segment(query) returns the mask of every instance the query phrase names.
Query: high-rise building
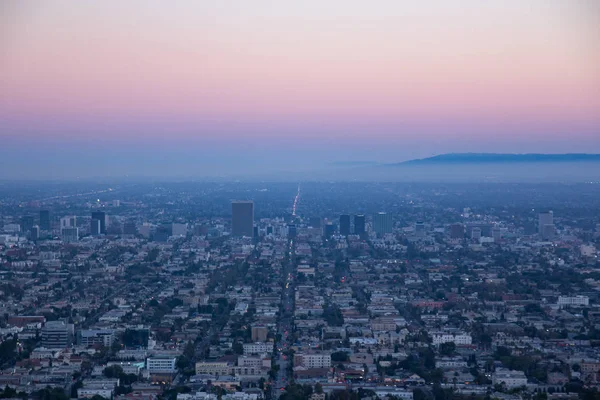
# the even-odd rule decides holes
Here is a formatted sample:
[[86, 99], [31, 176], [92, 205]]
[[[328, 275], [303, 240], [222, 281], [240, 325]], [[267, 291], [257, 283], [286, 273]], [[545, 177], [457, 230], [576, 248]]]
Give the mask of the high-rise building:
[[553, 212], [551, 211], [539, 213], [538, 218], [538, 233], [542, 240], [550, 240], [554, 238], [555, 230], [553, 218]]
[[339, 224], [340, 235], [346, 236], [350, 235], [350, 215], [344, 214], [345, 215], [340, 215], [340, 220]]
[[76, 227], [77, 225], [77, 220], [76, 216], [65, 216], [60, 219], [60, 227], [61, 229], [65, 228]]
[[94, 236], [97, 236], [101, 234], [101, 221], [97, 219], [92, 219], [90, 225], [90, 234]]
[[21, 219], [20, 227], [21, 231], [25, 234], [31, 231], [34, 225], [34, 217], [32, 216], [23, 216]]
[[232, 235], [239, 237], [245, 236], [249, 237], [253, 237], [254, 231], [254, 203], [251, 201], [232, 201]]
[[288, 227], [288, 237], [291, 238], [295, 238], [297, 235], [297, 228], [295, 224], [289, 224]]
[[328, 223], [324, 225], [324, 236], [327, 238], [331, 238], [335, 233], [336, 226], [333, 223], [329, 222]]
[[79, 229], [76, 227], [66, 227], [61, 229], [61, 235], [63, 242], [69, 243], [76, 242], [79, 240]]
[[30, 240], [35, 241], [36, 241], [39, 239], [40, 235], [40, 229], [38, 225], [34, 225], [30, 231], [30, 235], [29, 236]]
[[362, 235], [366, 232], [366, 228], [365, 217], [364, 215], [355, 215], [354, 218], [354, 233], [358, 235]]
[[92, 221], [96, 220], [100, 221], [100, 233], [102, 234], [106, 234], [106, 213], [102, 211], [96, 211], [92, 212]]
[[384, 212], [380, 212], [373, 215], [373, 229], [375, 233], [380, 234], [392, 233], [393, 224], [392, 223], [392, 215]]
[[41, 210], [39, 215], [40, 221], [39, 226], [42, 231], [48, 231], [51, 229], [50, 214], [49, 210]]
[[68, 347], [72, 344], [74, 333], [74, 328], [72, 324], [68, 324], [63, 321], [47, 321], [41, 331], [41, 346], [50, 349], [63, 349]]
[[471, 230], [471, 238], [475, 240], [480, 240], [482, 236], [482, 232], [481, 228], [477, 227], [473, 227]]

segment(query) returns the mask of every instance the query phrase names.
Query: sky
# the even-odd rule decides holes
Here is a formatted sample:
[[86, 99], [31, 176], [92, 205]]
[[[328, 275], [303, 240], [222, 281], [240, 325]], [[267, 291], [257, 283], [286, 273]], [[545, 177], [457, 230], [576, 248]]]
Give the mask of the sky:
[[600, 2], [593, 0], [412, 1], [390, 0], [263, 0], [175, 1], [135, 0], [61, 1], [0, 0], [0, 178], [73, 177], [137, 175], [154, 176], [202, 176], [259, 171], [312, 170], [333, 162], [356, 161], [394, 162], [451, 152], [525, 152], [548, 153], [575, 152], [600, 153]]

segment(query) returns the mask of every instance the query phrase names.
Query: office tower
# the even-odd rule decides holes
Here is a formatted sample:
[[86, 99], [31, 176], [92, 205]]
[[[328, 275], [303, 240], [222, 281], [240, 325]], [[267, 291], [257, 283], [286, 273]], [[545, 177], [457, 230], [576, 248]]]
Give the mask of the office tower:
[[112, 200], [112, 206], [115, 207], [120, 207], [120, 200]]
[[102, 234], [106, 234], [106, 213], [102, 211], [96, 211], [92, 212], [92, 221], [96, 220], [100, 221], [100, 233]]
[[72, 343], [74, 330], [72, 324], [68, 324], [63, 321], [47, 321], [41, 331], [41, 346], [48, 349], [63, 349], [69, 347]]
[[345, 214], [340, 216], [340, 235], [346, 236], [350, 235], [350, 215]]
[[391, 214], [388, 214], [384, 212], [380, 212], [373, 215], [373, 229], [375, 233], [380, 234], [392, 233], [392, 218]]
[[252, 201], [232, 201], [232, 235], [239, 237], [245, 236], [252, 237], [254, 232], [253, 230], [254, 224], [254, 205]]
[[289, 224], [288, 227], [288, 237], [291, 238], [295, 238], [297, 235], [297, 229], [295, 224]]
[[39, 218], [40, 216], [40, 221], [39, 226], [42, 231], [50, 231], [51, 227], [50, 218], [50, 214], [49, 210], [41, 210], [40, 213]]
[[477, 240], [481, 239], [482, 236], [482, 232], [481, 228], [477, 227], [473, 227], [471, 230], [471, 238], [475, 240]]
[[545, 241], [553, 240], [555, 237], [556, 232], [555, 225], [553, 224], [547, 224], [542, 226], [541, 236], [542, 240], [547, 240]]
[[67, 216], [60, 219], [60, 226], [61, 230], [63, 228], [76, 227], [77, 225], [76, 216]]
[[61, 229], [61, 235], [63, 242], [69, 243], [76, 242], [79, 240], [79, 229], [76, 227], [66, 227]]
[[131, 221], [127, 222], [125, 222], [123, 226], [123, 234], [128, 235], [136, 235], [137, 231], [137, 229], [135, 223]]
[[324, 235], [326, 238], [330, 238], [335, 234], [335, 230], [336, 226], [333, 223], [329, 222], [328, 223], [324, 225]]
[[254, 228], [253, 235], [254, 233], [254, 237], [258, 237], [259, 235], [259, 230], [258, 226], [255, 226]]
[[34, 225], [34, 217], [32, 216], [23, 216], [21, 219], [20, 228], [22, 233], [27, 234], [25, 233], [30, 232]]
[[452, 239], [463, 239], [465, 235], [465, 229], [463, 225], [458, 223], [456, 223], [451, 225], [450, 230], [450, 235]]
[[101, 234], [101, 221], [97, 219], [92, 219], [90, 225], [90, 234], [94, 236], [97, 236]]
[[496, 227], [495, 226], [492, 230], [492, 235], [494, 242], [498, 242], [501, 240], [502, 236], [502, 232], [500, 228]]
[[268, 226], [266, 231], [267, 235], [269, 235], [273, 234], [273, 228], [272, 226]]
[[309, 225], [314, 228], [319, 228], [321, 227], [322, 223], [321, 217], [311, 217], [309, 221]]
[[172, 229], [171, 231], [172, 225], [170, 224], [164, 224], [158, 227], [157, 227], [154, 233], [153, 237], [153, 241], [160, 242], [167, 242], [169, 237], [172, 236]]
[[542, 240], [549, 240], [554, 238], [555, 231], [553, 219], [553, 212], [551, 211], [539, 213], [538, 218], [538, 233]]
[[358, 235], [362, 235], [366, 232], [366, 228], [365, 217], [364, 215], [355, 215], [354, 218], [354, 233]]
[[424, 222], [420, 221], [418, 221], [415, 225], [415, 235], [418, 237], [424, 237], [426, 232], [425, 231], [425, 226]]
[[30, 231], [30, 237], [29, 235], [30, 240], [35, 241], [37, 241], [39, 238], [40, 234], [40, 230], [39, 226], [35, 225], [34, 225]]

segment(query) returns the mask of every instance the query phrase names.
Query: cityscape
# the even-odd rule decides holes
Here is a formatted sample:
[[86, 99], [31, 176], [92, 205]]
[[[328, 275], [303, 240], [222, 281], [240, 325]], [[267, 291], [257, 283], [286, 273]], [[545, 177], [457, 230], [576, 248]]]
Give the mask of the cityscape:
[[600, 0], [461, 0], [457, 1], [347, 0], [0, 0], [0, 400], [600, 400]]
[[17, 397], [119, 399], [292, 399], [393, 398], [409, 400], [479, 398], [516, 399], [594, 398], [600, 377], [599, 316], [600, 185], [596, 184], [473, 184], [327, 183], [306, 182], [297, 184], [255, 183], [88, 184], [42, 184], [34, 191], [15, 183], [2, 186], [0, 208], [1, 384], [3, 398]]

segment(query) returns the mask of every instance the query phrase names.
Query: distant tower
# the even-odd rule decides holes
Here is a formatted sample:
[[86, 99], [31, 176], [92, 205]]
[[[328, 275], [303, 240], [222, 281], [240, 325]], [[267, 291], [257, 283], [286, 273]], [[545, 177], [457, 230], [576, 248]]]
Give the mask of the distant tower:
[[381, 234], [392, 233], [392, 218], [391, 214], [388, 214], [384, 212], [380, 212], [373, 215], [373, 229], [377, 234]]
[[539, 213], [538, 218], [538, 233], [542, 240], [550, 240], [554, 238], [555, 230], [553, 219], [553, 212], [551, 211]]
[[92, 219], [91, 222], [90, 227], [90, 231], [91, 235], [96, 236], [100, 235], [101, 233], [101, 221], [97, 219]]
[[340, 216], [340, 225], [339, 231], [340, 235], [346, 236], [350, 235], [350, 215], [345, 214]]
[[20, 226], [22, 234], [26, 234], [31, 231], [34, 225], [34, 217], [32, 216], [22, 216]]
[[92, 222], [97, 219], [100, 223], [100, 234], [106, 234], [106, 213], [102, 211], [95, 211], [93, 212], [92, 213]]
[[366, 232], [365, 223], [365, 216], [363, 215], [355, 215], [354, 218], [354, 233], [358, 235], [362, 235]]
[[249, 237], [253, 237], [254, 231], [254, 205], [252, 201], [232, 201], [232, 235], [239, 237], [245, 236]]
[[41, 210], [40, 213], [40, 221], [39, 226], [42, 231], [48, 231], [51, 229], [50, 218], [50, 214], [49, 210]]
[[336, 226], [332, 223], [330, 222], [326, 222], [328, 223], [324, 225], [324, 230], [323, 230], [325, 238], [331, 238], [335, 233]]
[[36, 241], [39, 239], [40, 235], [40, 230], [39, 226], [35, 225], [34, 225], [30, 231], [30, 240], [35, 241]]

